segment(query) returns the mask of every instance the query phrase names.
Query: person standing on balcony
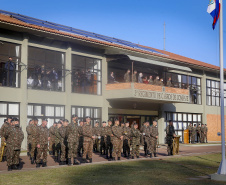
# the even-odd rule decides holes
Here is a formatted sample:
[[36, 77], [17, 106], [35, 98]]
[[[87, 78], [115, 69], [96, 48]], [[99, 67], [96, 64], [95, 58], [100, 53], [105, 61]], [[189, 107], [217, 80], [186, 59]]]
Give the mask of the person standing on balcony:
[[135, 70], [133, 74], [132, 79], [133, 81], [131, 82], [137, 83], [137, 71]]
[[156, 76], [156, 79], [154, 81], [154, 85], [160, 85], [160, 83], [159, 76]]
[[169, 77], [167, 81], [166, 87], [167, 86], [168, 87], [172, 87], [171, 77]]
[[146, 84], [148, 84], [148, 80], [147, 77], [144, 77], [143, 79], [143, 83]]
[[153, 78], [154, 77], [150, 76], [149, 77], [148, 83], [152, 85], [154, 84]]
[[142, 80], [143, 74], [141, 73], [139, 73], [138, 79], [138, 83], [143, 83], [143, 78]]
[[162, 86], [164, 86], [164, 82], [162, 77], [160, 80], [160, 81], [159, 85]]
[[6, 85], [11, 87], [12, 85], [13, 87], [13, 78], [16, 68], [16, 66], [12, 59], [12, 57], [9, 57], [9, 60], [5, 63], [6, 77]]
[[128, 69], [124, 76], [124, 81], [127, 83], [131, 82], [130, 75], [130, 70]]
[[109, 75], [108, 83], [111, 84], [115, 83], [115, 79], [114, 72], [111, 72], [110, 77]]

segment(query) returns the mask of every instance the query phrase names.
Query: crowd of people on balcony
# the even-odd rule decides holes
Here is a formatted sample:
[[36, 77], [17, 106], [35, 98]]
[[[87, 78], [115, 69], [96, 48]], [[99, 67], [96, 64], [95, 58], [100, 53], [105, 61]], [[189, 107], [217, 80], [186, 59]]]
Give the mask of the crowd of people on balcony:
[[[124, 82], [127, 83], [133, 82], [136, 83], [141, 83], [153, 85], [164, 86], [164, 85], [168, 87], [172, 87], [171, 77], [168, 78], [166, 83], [164, 83], [164, 80], [158, 76], [155, 77], [155, 79], [152, 75], [148, 76], [144, 76], [143, 73], [139, 73], [139, 75], [136, 70], [134, 71], [132, 75], [131, 76], [131, 71], [128, 69], [126, 73], [124, 75]], [[118, 83], [115, 78], [114, 73], [115, 72], [111, 72], [109, 78], [109, 83]], [[132, 76], [132, 81], [131, 79]]]

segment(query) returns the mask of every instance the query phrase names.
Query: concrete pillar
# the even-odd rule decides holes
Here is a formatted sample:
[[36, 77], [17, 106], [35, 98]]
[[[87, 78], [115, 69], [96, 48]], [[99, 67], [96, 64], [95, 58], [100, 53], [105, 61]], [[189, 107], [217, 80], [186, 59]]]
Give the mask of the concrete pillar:
[[[26, 131], [27, 121], [27, 103], [28, 105], [27, 98], [27, 70], [22, 70], [24, 69], [24, 65], [22, 68], [20, 83], [22, 85], [20, 86], [21, 90], [20, 93], [21, 98], [20, 105], [20, 124], [24, 133], [24, 137], [25, 135], [22, 145], [22, 149], [27, 149], [27, 135]], [[21, 47], [21, 61], [23, 64], [28, 65], [28, 38], [25, 34]]]
[[202, 119], [202, 123], [206, 124], [207, 122], [206, 115], [207, 117], [206, 112], [206, 105], [207, 107], [206, 100], [206, 75], [204, 71], [203, 73], [203, 77], [201, 79], [201, 85], [202, 99], [203, 113]]
[[103, 99], [102, 112], [102, 121], [107, 121], [108, 119], [108, 115], [109, 103], [105, 98], [103, 95], [105, 94], [105, 92], [108, 76], [108, 65], [105, 57], [104, 59], [103, 57], [102, 62], [102, 70], [101, 68], [102, 72], [102, 95]]
[[158, 121], [158, 125], [159, 139], [159, 144], [164, 144], [165, 134], [165, 128], [164, 115], [165, 115], [164, 111], [161, 111], [160, 109], [159, 114]]

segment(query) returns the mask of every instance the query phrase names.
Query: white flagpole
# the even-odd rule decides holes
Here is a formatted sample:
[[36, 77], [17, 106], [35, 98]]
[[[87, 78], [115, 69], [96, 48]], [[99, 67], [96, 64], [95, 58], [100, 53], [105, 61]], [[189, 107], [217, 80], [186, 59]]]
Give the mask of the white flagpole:
[[217, 173], [223, 175], [225, 175], [226, 173], [226, 169], [225, 152], [225, 132], [224, 115], [224, 74], [223, 57], [223, 0], [221, 0], [220, 15], [219, 19], [219, 23], [220, 31], [219, 29], [220, 35], [219, 39], [220, 47], [220, 79], [221, 103], [221, 140], [222, 146], [221, 144], [222, 150], [222, 160]]

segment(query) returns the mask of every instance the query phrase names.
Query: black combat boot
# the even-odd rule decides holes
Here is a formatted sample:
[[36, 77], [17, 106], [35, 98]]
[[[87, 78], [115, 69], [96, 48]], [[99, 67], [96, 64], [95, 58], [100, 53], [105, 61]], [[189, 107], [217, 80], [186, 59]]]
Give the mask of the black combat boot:
[[115, 161], [115, 157], [114, 158], [113, 156], [112, 161]]
[[124, 153], [124, 157], [127, 157], [127, 155], [128, 154]]
[[42, 167], [47, 167], [47, 163], [45, 162], [43, 162], [42, 165]]
[[34, 158], [35, 157], [31, 158], [31, 164], [34, 164]]
[[132, 159], [134, 159], [134, 156], [132, 156]]
[[168, 154], [169, 157], [171, 155], [169, 151]]
[[59, 165], [66, 165], [66, 162], [64, 161], [60, 161]]
[[86, 163], [86, 159], [82, 158], [82, 163]]
[[152, 158], [152, 153], [150, 153], [150, 158]]
[[49, 151], [49, 155], [52, 155], [54, 153], [51, 151]]
[[74, 158], [74, 163], [72, 164], [77, 165], [81, 164], [80, 163], [77, 159], [78, 158]]
[[147, 151], [145, 149], [145, 157], [147, 157]]
[[136, 157], [139, 158], [139, 156]]
[[30, 154], [31, 153], [27, 152], [27, 156], [30, 156]]
[[157, 157], [157, 155], [158, 154], [154, 153], [154, 157]]
[[71, 158], [68, 158], [68, 164], [69, 166], [72, 165], [71, 160]]
[[6, 156], [3, 156], [2, 161], [3, 162], [7, 161], [6, 160]]
[[118, 160], [121, 160], [120, 156], [119, 158], [118, 156]]
[[89, 163], [92, 163], [92, 158], [90, 158], [89, 161]]
[[36, 166], [36, 168], [40, 168], [40, 163], [37, 163]]
[[12, 166], [8, 166], [8, 171], [12, 171]]

